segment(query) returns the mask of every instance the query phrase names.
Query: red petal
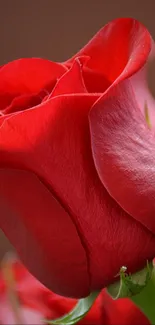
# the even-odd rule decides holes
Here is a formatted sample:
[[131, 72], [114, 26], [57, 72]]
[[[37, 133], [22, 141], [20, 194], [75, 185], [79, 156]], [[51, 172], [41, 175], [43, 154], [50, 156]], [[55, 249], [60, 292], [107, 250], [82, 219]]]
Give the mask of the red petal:
[[[134, 271], [146, 264], [146, 260], [152, 259], [155, 254], [155, 237], [146, 229], [123, 211], [108, 194], [101, 183], [95, 169], [91, 150], [88, 117], [89, 110], [98, 97], [92, 95], [85, 94], [79, 95], [58, 96], [33, 109], [21, 112], [4, 121], [0, 131], [1, 165], [6, 166], [18, 167], [32, 170], [41, 177], [51, 190], [55, 192], [61, 203], [66, 207], [73, 219], [87, 254], [89, 272], [91, 280], [91, 290], [100, 289], [112, 281], [122, 265], [126, 265], [129, 271]], [[50, 230], [53, 221], [52, 219], [51, 224], [46, 225], [48, 240], [51, 240]], [[8, 238], [10, 236], [10, 218], [6, 225]], [[10, 187], [10, 181], [5, 181], [4, 186], [0, 177], [3, 192], [3, 186]], [[34, 219], [34, 228], [38, 228], [37, 223], [39, 219]], [[22, 208], [18, 217], [22, 220]], [[32, 236], [37, 240], [37, 234], [33, 232]], [[19, 243], [22, 239], [18, 239], [19, 234], [15, 233]], [[79, 288], [77, 293], [79, 296], [80, 285], [78, 281]], [[72, 239], [69, 239], [70, 245], [72, 245]], [[16, 194], [18, 197], [18, 191], [16, 189]], [[59, 236], [59, 246], [61, 243]], [[50, 261], [52, 257], [47, 257]], [[32, 193], [36, 190], [31, 189]], [[70, 272], [68, 268], [69, 276]]]
[[41, 100], [41, 98], [39, 96], [35, 95], [20, 95], [22, 96], [15, 97], [12, 101], [10, 105], [4, 110], [4, 114], [10, 114], [15, 112], [24, 110], [30, 108], [39, 104], [40, 104]]
[[80, 62], [80, 58], [76, 59], [75, 60], [72, 66], [69, 71], [68, 71], [59, 79], [50, 96], [48, 97], [50, 98], [60, 95], [74, 93], [86, 93], [87, 91], [83, 80], [82, 71], [82, 63]]
[[133, 74], [137, 71], [143, 66], [146, 61], [150, 51], [151, 47], [151, 38], [149, 33], [145, 27], [141, 23], [134, 19], [130, 18], [120, 18], [112, 21], [106, 25], [90, 40], [88, 44], [71, 59], [64, 63], [68, 66], [73, 60], [76, 56], [86, 55], [90, 57], [90, 59], [87, 64], [87, 67], [99, 73], [104, 75], [105, 80], [112, 83], [123, 72], [124, 78]]
[[84, 82], [86, 86], [88, 92], [91, 93], [102, 93], [110, 86], [110, 82], [104, 75], [84, 66], [82, 71], [83, 75]]
[[11, 99], [20, 94], [30, 94], [39, 92], [41, 89], [51, 87], [50, 92], [58, 77], [59, 78], [64, 73], [68, 70], [61, 64], [46, 60], [37, 58], [31, 58], [29, 59], [21, 59], [13, 61], [3, 66], [0, 70], [0, 109], [4, 108], [10, 104]]
[[28, 172], [15, 170], [0, 170], [0, 206], [1, 216], [0, 220], [1, 228], [13, 244], [23, 261], [33, 274], [48, 287], [58, 293], [63, 295], [74, 296], [85, 296], [89, 294], [89, 280], [87, 270], [87, 259], [79, 236], [73, 221], [69, 215], [61, 206], [41, 182], [32, 174]]
[[144, 118], [139, 108], [132, 89], [130, 81], [126, 81], [115, 87], [109, 92], [107, 96], [103, 96], [93, 108], [90, 114], [90, 124], [93, 155], [97, 171], [102, 182], [112, 197], [118, 202], [121, 207], [155, 234], [155, 216], [154, 214], [155, 208], [155, 140], [154, 133], [150, 131]]
[[11, 104], [4, 109], [3, 112], [0, 113], [0, 126], [1, 126], [5, 119], [9, 118], [13, 114], [19, 111], [21, 111], [30, 108], [39, 104], [42, 100], [42, 99], [39, 94], [35, 95], [27, 94], [23, 94], [25, 95], [18, 96], [14, 98], [11, 102]]

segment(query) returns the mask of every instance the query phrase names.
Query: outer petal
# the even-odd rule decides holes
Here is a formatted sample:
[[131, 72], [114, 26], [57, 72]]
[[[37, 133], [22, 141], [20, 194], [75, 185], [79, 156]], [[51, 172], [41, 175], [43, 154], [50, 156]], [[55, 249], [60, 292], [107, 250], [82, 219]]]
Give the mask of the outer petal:
[[64, 65], [50, 61], [42, 59], [36, 58], [32, 58], [28, 59], [21, 59], [13, 61], [3, 66], [0, 70], [0, 109], [3, 109], [11, 103], [12, 99], [16, 96], [23, 94], [31, 94], [36, 93], [45, 88], [50, 91], [51, 91], [57, 79], [67, 70]]
[[87, 64], [87, 67], [101, 74], [102, 73], [107, 81], [112, 82], [119, 77], [124, 70], [124, 75], [132, 75], [142, 67], [146, 61], [150, 51], [151, 47], [151, 38], [149, 33], [145, 27], [141, 23], [134, 19], [130, 18], [120, 18], [112, 21], [103, 27], [90, 41], [86, 46], [71, 59], [66, 62], [67, 67], [76, 56], [85, 55], [91, 57]]
[[0, 223], [3, 231], [13, 244], [23, 261], [34, 275], [47, 286], [56, 292], [63, 295], [84, 296], [89, 294], [89, 280], [87, 270], [87, 262], [86, 255], [79, 236], [73, 221], [69, 215], [41, 182], [32, 174], [28, 172], [13, 170], [0, 170], [0, 208], [1, 214]]
[[[25, 168], [33, 170], [46, 183], [50, 190], [54, 191], [59, 199], [71, 214], [87, 254], [88, 262], [88, 267], [91, 283], [91, 290], [100, 289], [112, 281], [116, 279], [115, 276], [122, 265], [126, 265], [129, 271], [134, 271], [146, 264], [146, 260], [152, 259], [155, 254], [155, 237], [146, 229], [123, 211], [108, 194], [101, 183], [95, 169], [91, 150], [88, 117], [89, 111], [96, 98], [95, 96], [84, 94], [82, 95], [58, 96], [33, 109], [14, 115], [3, 123], [0, 131], [1, 165]], [[49, 254], [47, 257], [49, 264], [51, 260], [50, 249], [54, 255], [55, 247], [48, 246], [46, 240], [51, 240], [51, 230], [53, 219], [46, 229], [48, 239], [40, 238], [41, 234], [38, 235], [37, 226], [42, 234], [43, 217], [36, 217], [37, 219], [30, 219], [28, 228], [29, 232], [33, 230], [32, 236]], [[19, 238], [19, 232], [13, 236], [11, 232], [13, 228], [10, 219], [0, 219], [3, 229], [5, 224], [5, 231], [12, 242], [17, 244], [24, 239]], [[21, 204], [18, 216], [22, 223], [26, 221], [28, 217], [24, 216], [24, 211], [25, 205]], [[0, 178], [2, 193], [3, 195], [3, 187], [9, 189], [10, 181]], [[27, 261], [34, 269], [35, 274], [39, 272], [36, 260]], [[53, 289], [58, 290], [55, 286], [60, 285], [59, 276], [62, 280], [62, 272], [58, 272], [57, 282], [52, 283]], [[77, 281], [78, 291], [72, 293], [76, 296], [80, 296], [80, 290], [86, 287]], [[19, 205], [19, 198], [14, 209], [18, 211]], [[40, 196], [36, 193], [36, 201], [39, 201]], [[18, 192], [22, 189], [18, 188], [15, 193], [18, 197]], [[48, 205], [48, 213], [53, 210]], [[72, 247], [72, 239], [69, 238], [69, 242]], [[70, 273], [66, 263], [66, 272]], [[61, 267], [61, 258], [58, 262]], [[43, 271], [42, 282], [45, 276]], [[9, 195], [8, 200], [14, 196]], [[34, 205], [32, 196], [32, 202], [30, 206]], [[62, 285], [60, 289], [65, 291]], [[15, 185], [12, 185], [13, 192]], [[32, 188], [32, 193], [36, 190]], [[30, 259], [31, 255], [26, 256]], [[36, 210], [39, 213], [41, 209]], [[65, 269], [62, 263], [62, 269]], [[36, 223], [40, 220], [39, 225]], [[70, 285], [67, 286], [69, 291]], [[53, 230], [56, 237], [55, 230]]]
[[93, 156], [97, 171], [102, 183], [113, 198], [118, 202], [121, 207], [137, 220], [139, 221], [155, 234], [155, 146], [155, 140], [154, 133], [149, 129], [136, 100], [130, 81], [127, 80], [112, 89], [107, 95], [102, 97], [94, 106], [90, 114], [90, 125], [92, 146]]

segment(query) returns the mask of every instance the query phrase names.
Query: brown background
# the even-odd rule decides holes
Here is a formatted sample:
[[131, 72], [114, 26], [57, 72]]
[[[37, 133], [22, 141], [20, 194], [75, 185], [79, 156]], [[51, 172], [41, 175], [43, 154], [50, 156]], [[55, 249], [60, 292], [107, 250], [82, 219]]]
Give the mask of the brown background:
[[[117, 17], [131, 17], [136, 18], [145, 24], [155, 39], [155, 0], [97, 0], [59, 0], [55, 1], [51, 0], [0, 0], [0, 65], [12, 60], [21, 57], [30, 57], [34, 56], [47, 58], [53, 60], [60, 61], [68, 58], [80, 48], [107, 22]], [[0, 235], [0, 258], [3, 256], [4, 252], [10, 248], [9, 244], [3, 235]]]

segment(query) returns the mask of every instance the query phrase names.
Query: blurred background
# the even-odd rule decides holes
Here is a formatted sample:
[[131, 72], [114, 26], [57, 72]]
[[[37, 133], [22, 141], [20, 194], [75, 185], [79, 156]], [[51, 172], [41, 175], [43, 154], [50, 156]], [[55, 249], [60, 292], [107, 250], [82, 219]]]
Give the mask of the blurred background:
[[[155, 40], [155, 0], [96, 0], [80, 0], [78, 1], [72, 0], [0, 0], [0, 66], [8, 61], [22, 57], [41, 57], [57, 61], [63, 61], [74, 54], [78, 50], [105, 24], [112, 19], [119, 17], [132, 17], [137, 19], [146, 25]], [[11, 249], [11, 246], [3, 234], [0, 232], [0, 260], [5, 252]], [[150, 70], [151, 81], [155, 80], [155, 64]]]

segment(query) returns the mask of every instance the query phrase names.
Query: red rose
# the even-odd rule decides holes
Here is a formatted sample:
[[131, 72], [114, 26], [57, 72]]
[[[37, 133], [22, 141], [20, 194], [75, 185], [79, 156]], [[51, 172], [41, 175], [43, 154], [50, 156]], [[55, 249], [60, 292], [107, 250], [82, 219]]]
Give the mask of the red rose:
[[[74, 307], [77, 302], [75, 299], [66, 298], [53, 293], [47, 289], [37, 280], [16, 260], [12, 261], [8, 260], [6, 267], [8, 270], [0, 274], [0, 324], [16, 324], [22, 322], [22, 324], [45, 324], [43, 320], [47, 319], [51, 320], [62, 316], [66, 314]], [[86, 325], [104, 325], [102, 324], [111, 325], [119, 324], [126, 325], [135, 325], [140, 324], [145, 325], [149, 325], [150, 323], [141, 311], [128, 299], [120, 299], [117, 301], [112, 300], [105, 290], [103, 290], [96, 300], [94, 304], [90, 310], [82, 320], [77, 324]], [[13, 296], [14, 300], [10, 300], [9, 291], [9, 284], [13, 289]], [[14, 279], [13, 287], [7, 280], [7, 274], [9, 270], [9, 277]], [[19, 304], [15, 306], [15, 300], [18, 300]]]
[[[62, 64], [55, 63], [40, 59], [23, 59], [14, 61], [3, 66], [0, 70], [0, 101], [1, 105], [0, 130], [0, 223], [1, 227], [31, 272], [48, 287], [57, 293], [68, 296], [77, 297], [87, 296], [91, 291], [103, 288], [116, 279], [121, 266], [125, 264], [130, 272], [141, 269], [155, 254], [155, 228], [154, 215], [155, 211], [154, 148], [154, 102], [148, 91], [145, 76], [146, 64], [152, 52], [153, 42], [145, 27], [134, 19], [117, 19], [107, 25], [73, 58]], [[145, 101], [147, 101], [152, 128], [148, 127], [144, 114]]]

